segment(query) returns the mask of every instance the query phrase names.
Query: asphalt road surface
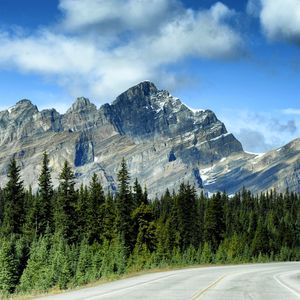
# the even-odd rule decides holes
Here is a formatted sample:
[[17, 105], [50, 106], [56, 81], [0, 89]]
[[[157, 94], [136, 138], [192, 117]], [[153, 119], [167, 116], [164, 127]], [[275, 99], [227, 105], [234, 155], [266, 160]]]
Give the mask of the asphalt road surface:
[[95, 287], [82, 289], [53, 296], [40, 298], [46, 300], [56, 299], [61, 300], [95, 300], [99, 299], [107, 300], [111, 299], [130, 300], [136, 299], [141, 300], [147, 299], [156, 300], [195, 300], [200, 299], [213, 300], [240, 300], [247, 299], [256, 300], [260, 299], [267, 300], [292, 300], [300, 299], [300, 262], [294, 262], [292, 263], [281, 263], [259, 264], [215, 267], [196, 268], [164, 272], [153, 273], [116, 281]]

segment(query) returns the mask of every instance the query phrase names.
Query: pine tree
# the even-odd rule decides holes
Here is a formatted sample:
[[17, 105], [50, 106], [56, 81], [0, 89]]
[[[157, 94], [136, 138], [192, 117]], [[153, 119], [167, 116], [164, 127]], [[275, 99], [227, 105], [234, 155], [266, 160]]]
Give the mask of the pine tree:
[[164, 219], [165, 219], [170, 216], [170, 214], [172, 210], [174, 203], [173, 199], [168, 189], [167, 189], [164, 195], [162, 196], [160, 202], [159, 200], [160, 212], [160, 216]]
[[103, 207], [105, 200], [105, 198], [102, 186], [96, 174], [94, 174], [91, 181], [89, 191], [89, 195], [87, 209], [87, 225], [86, 232], [88, 240], [91, 244], [95, 241], [100, 241], [103, 228]]
[[77, 191], [77, 198], [76, 209], [77, 221], [76, 223], [79, 234], [78, 238], [81, 240], [87, 236], [88, 231], [87, 226], [88, 228], [88, 221], [89, 223], [88, 216], [89, 192], [88, 187], [81, 184], [79, 191]]
[[24, 193], [23, 182], [20, 178], [20, 167], [18, 167], [15, 159], [13, 158], [10, 162], [8, 170], [8, 183], [6, 184], [5, 191], [4, 218], [3, 216], [3, 228], [2, 226], [3, 233], [7, 235], [13, 233], [21, 234], [23, 224], [25, 219], [24, 210]]
[[118, 190], [116, 207], [117, 209], [117, 228], [119, 232], [120, 236], [123, 241], [127, 255], [131, 252], [134, 246], [134, 238], [132, 234], [132, 226], [131, 213], [133, 209], [133, 204], [132, 197], [129, 186], [129, 182], [130, 178], [126, 163], [124, 157], [121, 164], [121, 168], [118, 174]]
[[27, 238], [30, 242], [31, 241], [37, 236], [38, 230], [38, 218], [39, 206], [38, 208], [39, 200], [39, 195], [33, 196], [31, 187], [29, 187], [29, 191], [25, 191], [24, 202], [25, 218], [25, 222], [23, 228], [23, 233]]
[[205, 220], [204, 229], [205, 241], [209, 243], [211, 247], [214, 252], [217, 250], [220, 243], [224, 236], [225, 229], [224, 216], [224, 197], [219, 192], [215, 195], [210, 199], [209, 199], [207, 203], [207, 207], [205, 215]]
[[[70, 257], [71, 252], [69, 247], [66, 242], [66, 240], [62, 238], [58, 235], [54, 235], [52, 243], [52, 246], [50, 250], [50, 268], [53, 280], [53, 286], [57, 286], [61, 289], [66, 289], [73, 276], [75, 275], [75, 269], [72, 270], [71, 260], [72, 262], [74, 259], [74, 257]], [[76, 260], [79, 258], [77, 256]]]
[[116, 205], [113, 199], [113, 196], [109, 193], [106, 197], [103, 207], [102, 234], [102, 239], [104, 240], [111, 241], [117, 235], [116, 222]]
[[74, 188], [75, 184], [75, 177], [72, 170], [67, 161], [65, 161], [64, 166], [60, 175], [60, 183], [57, 198], [57, 202], [55, 206], [54, 216], [55, 226], [55, 231], [69, 241], [70, 243], [75, 242], [78, 234], [76, 226], [77, 219], [76, 212], [76, 200], [77, 196]]
[[177, 205], [178, 213], [177, 211], [179, 225], [178, 230], [180, 231], [181, 241], [181, 247], [184, 251], [191, 245], [196, 246], [197, 242], [197, 236], [196, 219], [197, 215], [196, 206], [196, 196], [195, 189], [189, 185], [185, 185], [183, 182], [180, 186], [179, 193], [177, 199]]
[[5, 201], [4, 193], [3, 188], [2, 190], [0, 186], [0, 225], [2, 225], [3, 221], [3, 216]]
[[22, 275], [19, 290], [23, 292], [28, 292], [34, 290], [41, 292], [45, 292], [52, 286], [53, 282], [50, 263], [50, 241], [49, 236], [44, 236], [33, 242], [31, 246], [30, 252], [30, 256], [25, 270]]
[[44, 151], [42, 165], [42, 170], [38, 179], [39, 185], [38, 211], [37, 214], [37, 234], [39, 235], [45, 233], [47, 227], [52, 228], [52, 219], [51, 210], [53, 193], [53, 189], [50, 170], [49, 165], [49, 161], [48, 154]]
[[17, 273], [18, 271], [18, 266], [16, 257], [15, 253], [15, 249], [12, 240], [1, 240], [0, 249], [0, 297], [1, 295], [2, 294], [13, 293], [15, 289], [18, 279]]
[[205, 264], [206, 263], [211, 263], [212, 261], [212, 250], [210, 246], [207, 242], [205, 242], [201, 253], [200, 262]]
[[142, 188], [138, 181], [138, 180], [136, 177], [133, 187], [133, 204], [134, 208], [135, 208], [139, 207], [142, 203], [147, 204], [148, 202], [147, 195], [147, 191], [144, 193]]
[[132, 218], [135, 225], [135, 230], [138, 234], [136, 239], [137, 241], [135, 246], [135, 248], [139, 242], [140, 249], [144, 244], [146, 247], [149, 251], [153, 251], [155, 248], [155, 233], [156, 229], [153, 222], [153, 213], [150, 207], [149, 206], [142, 203], [141, 205], [132, 212]]
[[260, 217], [258, 221], [258, 225], [256, 230], [254, 238], [252, 241], [252, 252], [254, 256], [258, 256], [260, 254], [268, 254], [270, 253], [269, 240], [269, 234], [264, 224], [262, 217]]
[[77, 266], [75, 276], [75, 280], [76, 284], [84, 284], [88, 283], [91, 279], [92, 267], [93, 253], [92, 248], [85, 239], [81, 243], [79, 250], [79, 254]]

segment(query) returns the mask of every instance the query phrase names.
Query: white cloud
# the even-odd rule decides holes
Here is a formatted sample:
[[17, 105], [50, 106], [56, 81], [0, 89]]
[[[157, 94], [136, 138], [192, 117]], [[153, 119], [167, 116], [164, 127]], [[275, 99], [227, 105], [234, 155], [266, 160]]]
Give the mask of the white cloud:
[[299, 115], [300, 117], [300, 109], [291, 108], [287, 108], [287, 109], [282, 110], [283, 113], [287, 115]]
[[97, 27], [113, 33], [120, 32], [126, 30], [149, 30], [168, 20], [181, 7], [179, 2], [176, 0], [137, 0], [129, 0], [125, 1], [115, 0], [61, 0], [59, 6], [65, 16], [65, 17], [62, 23], [65, 29], [72, 31], [87, 29]]
[[[241, 40], [238, 34], [225, 23], [227, 19], [233, 16], [234, 12], [221, 3], [217, 2], [210, 10], [195, 12], [191, 10], [186, 11], [184, 15], [161, 28], [159, 35], [154, 37], [146, 49], [149, 55], [153, 55], [163, 63], [166, 60], [172, 62], [182, 58], [188, 55], [199, 57], [214, 58], [220, 58], [229, 57], [236, 54], [236, 50], [241, 46]], [[148, 42], [145, 37], [143, 43]]]
[[78, 38], [72, 38], [54, 34], [49, 31], [44, 30], [32, 36], [13, 37], [6, 35], [0, 36], [1, 45], [0, 46], [0, 62], [3, 64], [13, 65], [20, 68], [23, 71], [50, 74], [77, 74], [78, 72], [85, 73], [91, 71], [94, 65], [94, 61], [101, 56], [101, 52], [92, 44], [84, 44], [83, 41]]
[[176, 78], [172, 73], [166, 71], [169, 66], [190, 57], [217, 59], [224, 58], [230, 58], [238, 53], [242, 45], [241, 37], [229, 24], [236, 13], [222, 3], [218, 2], [209, 9], [197, 11], [183, 8], [180, 2], [175, 0], [154, 0], [150, 1], [142, 0], [112, 0], [108, 1], [100, 0], [61, 0], [59, 6], [63, 14], [62, 19], [54, 26], [37, 31], [30, 35], [22, 33], [14, 34], [4, 32], [0, 33], [0, 66], [14, 68], [24, 72], [29, 72], [43, 75], [54, 80], [67, 89], [72, 96], [85, 95], [92, 98], [96, 98], [102, 102], [110, 101], [115, 96], [133, 84], [146, 79], [152, 80], [168, 88], [168, 84], [173, 83]]
[[282, 112], [273, 111], [256, 113], [245, 110], [233, 110], [225, 109], [220, 112], [220, 118], [225, 124], [229, 132], [232, 132], [243, 145], [245, 150], [252, 152], [265, 152], [282, 146], [288, 143], [292, 140], [300, 137], [300, 118], [291, 118]]
[[271, 40], [287, 40], [299, 44], [300, 42], [300, 1], [298, 0], [249, 0], [248, 5], [248, 13], [253, 14], [250, 12], [260, 9], [259, 15], [261, 24], [264, 32], [267, 37]]

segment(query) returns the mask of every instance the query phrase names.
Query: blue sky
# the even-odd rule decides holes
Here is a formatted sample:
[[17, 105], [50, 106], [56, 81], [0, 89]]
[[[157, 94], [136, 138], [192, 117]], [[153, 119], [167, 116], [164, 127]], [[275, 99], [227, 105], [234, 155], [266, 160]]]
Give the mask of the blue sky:
[[247, 151], [262, 152], [279, 147], [300, 135], [300, 0], [227, 0], [222, 1], [202, 0], [65, 0], [54, 1], [26, 0], [0, 0], [0, 110], [14, 105], [19, 99], [28, 98], [40, 108], [54, 107], [62, 113], [68, 108], [77, 96], [86, 96], [99, 106], [106, 102], [111, 102], [117, 95], [131, 86], [145, 79], [152, 80], [160, 89], [167, 89], [191, 107], [212, 109], [242, 143]]

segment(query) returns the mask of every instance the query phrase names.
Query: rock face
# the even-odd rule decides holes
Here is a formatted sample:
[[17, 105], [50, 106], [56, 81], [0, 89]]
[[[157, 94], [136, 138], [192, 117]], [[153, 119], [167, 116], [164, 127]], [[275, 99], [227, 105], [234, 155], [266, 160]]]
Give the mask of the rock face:
[[229, 193], [233, 193], [245, 187], [256, 193], [262, 192], [272, 188], [280, 192], [284, 192], [288, 189], [295, 192], [300, 193], [300, 139], [296, 139], [283, 147], [264, 154], [256, 155], [244, 153], [238, 153], [223, 159], [215, 164], [201, 170], [201, 176], [204, 182], [206, 189], [212, 192], [216, 190], [225, 190]]
[[63, 116], [53, 109], [40, 111], [28, 100], [21, 100], [14, 107], [0, 113], [0, 185], [5, 185], [7, 166], [11, 157], [16, 157], [22, 169], [22, 173], [25, 184], [30, 185], [35, 189], [38, 175], [40, 171], [40, 163], [43, 151], [48, 151], [54, 184], [58, 184], [58, 175], [65, 159], [73, 165], [78, 183], [88, 183], [93, 173], [98, 173], [106, 189], [116, 190], [116, 175], [123, 157], [127, 160], [132, 179], [138, 177], [142, 184], [147, 186], [150, 196], [154, 197], [164, 192], [166, 188], [176, 189], [182, 181], [188, 181], [199, 190], [205, 189], [210, 192], [221, 190], [234, 192], [245, 186], [259, 192], [274, 187], [283, 190], [287, 187], [294, 190], [299, 189], [299, 142], [295, 141], [294, 145], [280, 151], [268, 154], [264, 157], [257, 157], [244, 152], [241, 144], [232, 134], [228, 133], [223, 123], [219, 121], [213, 112], [209, 110], [193, 111], [166, 91], [157, 89], [153, 83], [145, 81], [129, 89], [120, 95], [110, 104], [103, 105], [99, 109], [86, 98], [78, 98], [69, 110]]

